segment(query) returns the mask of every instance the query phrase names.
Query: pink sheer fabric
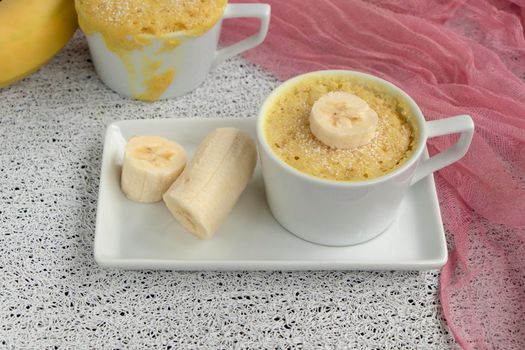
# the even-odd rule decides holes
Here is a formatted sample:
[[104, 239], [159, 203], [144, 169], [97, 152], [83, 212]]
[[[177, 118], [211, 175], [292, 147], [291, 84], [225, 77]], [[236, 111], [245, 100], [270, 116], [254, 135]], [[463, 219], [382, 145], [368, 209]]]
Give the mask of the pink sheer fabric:
[[[459, 344], [465, 348], [525, 349], [525, 42], [524, 38], [525, 0], [439, 0], [431, 1], [409, 0], [375, 0], [366, 2], [349, 0], [306, 1], [302, 0], [258, 0], [272, 4], [272, 20], [268, 36], [264, 44], [246, 54], [247, 59], [265, 68], [282, 80], [307, 71], [338, 68], [367, 72], [391, 81], [409, 93], [421, 107], [427, 120], [462, 114], [470, 114], [477, 125], [470, 152], [459, 162], [435, 174], [443, 218], [451, 246], [449, 260], [441, 273], [441, 297], [446, 319]], [[234, 42], [256, 31], [257, 23], [245, 20], [232, 20], [225, 24], [223, 35], [226, 44]], [[454, 136], [429, 139], [428, 146], [431, 154], [444, 150], [453, 142]], [[259, 2], [249, 0], [231, 2]]]

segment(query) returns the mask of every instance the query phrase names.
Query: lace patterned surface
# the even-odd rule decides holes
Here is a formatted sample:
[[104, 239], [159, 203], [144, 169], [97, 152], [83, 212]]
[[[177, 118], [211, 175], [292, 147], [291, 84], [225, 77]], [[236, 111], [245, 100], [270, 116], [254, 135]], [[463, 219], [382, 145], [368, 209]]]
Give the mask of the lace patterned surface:
[[65, 50], [37, 73], [8, 88], [0, 90], [0, 133], [2, 140], [0, 161], [0, 348], [14, 349], [69, 348], [79, 349], [98, 348], [271, 348], [295, 346], [306, 348], [348, 348], [437, 349], [457, 347], [445, 324], [439, 301], [438, 272], [206, 272], [128, 271], [99, 268], [93, 260], [93, 243], [103, 137], [107, 125], [116, 120], [148, 118], [206, 117], [249, 117], [256, 113], [262, 100], [277, 83], [276, 79], [240, 58], [225, 62], [193, 93], [178, 99], [148, 104], [125, 99], [112, 92], [99, 81], [93, 68], [84, 38], [78, 33]]

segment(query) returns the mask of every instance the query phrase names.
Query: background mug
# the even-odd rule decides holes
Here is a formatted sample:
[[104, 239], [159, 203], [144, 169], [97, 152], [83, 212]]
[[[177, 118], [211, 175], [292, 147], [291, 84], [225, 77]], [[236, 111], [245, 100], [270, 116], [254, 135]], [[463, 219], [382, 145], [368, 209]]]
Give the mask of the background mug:
[[[119, 55], [108, 48], [101, 34], [97, 32], [86, 36], [96, 72], [102, 81], [113, 90], [122, 95], [139, 99], [151, 100], [173, 98], [184, 94], [198, 87], [205, 79], [209, 71], [225, 60], [252, 48], [263, 42], [268, 30], [270, 15], [270, 6], [266, 4], [228, 4], [225, 8], [222, 18], [209, 30], [200, 36], [189, 36], [181, 32], [177, 32], [156, 36], [146, 34], [142, 35], [149, 40], [149, 44], [140, 49], [129, 52], [129, 59], [123, 60]], [[223, 19], [241, 17], [252, 17], [261, 19], [258, 33], [228, 47], [217, 50], [217, 46]], [[171, 70], [175, 73], [169, 84], [156, 95], [151, 93], [149, 97], [143, 93], [148, 91], [148, 80], [152, 78], [144, 67], [144, 60], [156, 62], [158, 72]], [[167, 40], [179, 44], [167, 49], [162, 49]]]
[[[402, 200], [410, 187], [423, 178], [463, 157], [469, 147], [474, 131], [474, 125], [470, 116], [464, 115], [426, 122], [420, 108], [405, 92], [393, 84], [372, 75], [346, 70], [328, 70], [307, 73], [288, 80], [275, 89], [267, 98], [260, 109], [257, 124], [257, 136], [267, 199], [271, 211], [277, 221], [286, 229], [297, 236], [315, 243], [333, 246], [341, 246], [357, 244], [369, 240], [383, 232], [394, 222]], [[266, 140], [264, 133], [264, 124], [267, 111], [280, 94], [306, 77], [333, 75], [354, 77], [362, 81], [369, 82], [406, 101], [418, 125], [419, 141], [413, 154], [402, 166], [383, 176], [366, 181], [348, 182], [321, 179], [301, 172], [281, 160], [271, 149]], [[428, 159], [422, 159], [428, 138], [460, 132], [460, 137], [454, 146]]]

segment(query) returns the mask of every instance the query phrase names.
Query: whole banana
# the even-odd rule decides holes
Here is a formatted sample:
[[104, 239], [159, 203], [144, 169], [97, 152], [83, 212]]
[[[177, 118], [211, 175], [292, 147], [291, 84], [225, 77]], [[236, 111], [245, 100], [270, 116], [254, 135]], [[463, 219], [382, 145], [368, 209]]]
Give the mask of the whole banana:
[[32, 73], [52, 58], [70, 39], [77, 28], [77, 18], [73, 0], [1, 0], [0, 5], [0, 87], [6, 86]]

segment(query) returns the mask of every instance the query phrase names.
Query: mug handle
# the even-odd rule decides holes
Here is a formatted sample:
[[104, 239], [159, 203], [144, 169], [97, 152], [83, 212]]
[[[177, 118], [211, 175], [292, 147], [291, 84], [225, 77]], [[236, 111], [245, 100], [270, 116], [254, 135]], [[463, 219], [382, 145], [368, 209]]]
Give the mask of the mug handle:
[[462, 158], [466, 153], [470, 145], [474, 132], [474, 124], [472, 118], [468, 115], [461, 115], [442, 119], [425, 122], [425, 126], [428, 138], [452, 134], [456, 133], [460, 133], [460, 138], [453, 146], [442, 152], [427, 159], [421, 161], [412, 180], [411, 185], [416, 183], [430, 174], [455, 162]]
[[228, 4], [223, 15], [223, 19], [246, 17], [251, 17], [258, 18], [261, 20], [259, 32], [232, 45], [216, 51], [214, 60], [211, 67], [214, 68], [225, 60], [241, 53], [257, 46], [264, 41], [267, 34], [269, 25], [271, 9], [270, 5], [266, 4]]

